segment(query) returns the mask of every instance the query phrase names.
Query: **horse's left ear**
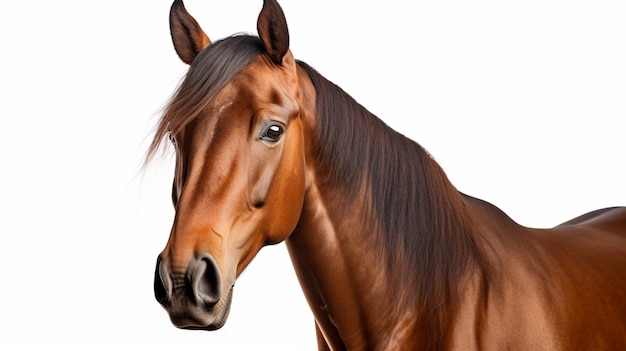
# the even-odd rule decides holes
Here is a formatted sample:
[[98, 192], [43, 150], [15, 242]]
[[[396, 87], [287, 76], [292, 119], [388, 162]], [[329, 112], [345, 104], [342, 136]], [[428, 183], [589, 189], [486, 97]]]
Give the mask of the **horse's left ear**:
[[285, 16], [281, 7], [275, 0], [264, 0], [263, 7], [259, 15], [257, 23], [257, 30], [266, 52], [273, 62], [280, 65], [289, 48], [289, 34]]

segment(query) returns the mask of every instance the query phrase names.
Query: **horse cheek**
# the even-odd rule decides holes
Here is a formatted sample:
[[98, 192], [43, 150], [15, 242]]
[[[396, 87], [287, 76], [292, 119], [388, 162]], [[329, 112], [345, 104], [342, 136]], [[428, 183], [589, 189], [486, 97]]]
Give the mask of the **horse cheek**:
[[293, 231], [299, 219], [303, 204], [305, 189], [305, 164], [303, 144], [300, 121], [292, 123], [291, 129], [291, 133], [285, 135], [286, 141], [285, 149], [270, 189], [267, 202], [268, 206], [265, 219], [267, 228], [266, 237], [267, 242], [271, 244], [280, 242], [286, 239]]

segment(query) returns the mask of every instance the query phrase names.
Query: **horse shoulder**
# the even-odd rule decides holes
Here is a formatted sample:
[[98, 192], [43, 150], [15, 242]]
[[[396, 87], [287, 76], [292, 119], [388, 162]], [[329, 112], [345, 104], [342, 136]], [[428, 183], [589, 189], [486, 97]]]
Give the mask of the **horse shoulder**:
[[463, 290], [463, 299], [451, 341], [452, 349], [513, 349], [557, 350], [579, 348], [605, 350], [626, 348], [626, 219], [626, 208], [616, 208], [596, 211], [550, 229], [534, 229], [520, 226], [493, 205], [479, 200], [467, 198], [475, 219], [475, 240], [483, 259], [481, 269]]

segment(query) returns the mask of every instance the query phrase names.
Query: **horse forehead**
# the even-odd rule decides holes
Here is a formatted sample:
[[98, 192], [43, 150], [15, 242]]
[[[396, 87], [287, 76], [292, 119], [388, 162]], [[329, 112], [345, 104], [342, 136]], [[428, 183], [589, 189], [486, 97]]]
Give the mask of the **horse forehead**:
[[[189, 133], [195, 135], [200, 134], [204, 135], [203, 140], [211, 140], [219, 134], [220, 126], [227, 125], [233, 127], [235, 122], [244, 125], [248, 125], [255, 112], [263, 110], [271, 111], [278, 114], [292, 115], [298, 109], [297, 98], [298, 94], [297, 81], [284, 69], [268, 62], [261, 54], [241, 71], [233, 77], [211, 101], [200, 118], [191, 123], [187, 129]], [[231, 135], [233, 129], [229, 129]]]
[[250, 97], [257, 99], [261, 101], [277, 105], [283, 104], [285, 99], [293, 99], [297, 93], [297, 81], [294, 75], [290, 74], [289, 70], [283, 68], [267, 62], [263, 55], [260, 55], [239, 73], [233, 83], [239, 86], [239, 91]]

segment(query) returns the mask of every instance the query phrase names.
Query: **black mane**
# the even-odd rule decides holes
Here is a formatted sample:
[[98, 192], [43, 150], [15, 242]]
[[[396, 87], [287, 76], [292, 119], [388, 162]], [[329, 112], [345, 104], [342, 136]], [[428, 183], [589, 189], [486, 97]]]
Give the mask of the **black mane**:
[[331, 184], [356, 195], [364, 183], [371, 195], [370, 224], [376, 234], [373, 239], [382, 252], [387, 268], [390, 286], [413, 286], [418, 292], [418, 301], [414, 301], [425, 315], [424, 323], [431, 326], [433, 340], [440, 340], [443, 334], [444, 314], [439, 308], [446, 304], [454, 306], [457, 298], [456, 290], [470, 263], [478, 260], [461, 194], [454, 188], [441, 168], [420, 145], [393, 130], [358, 103], [340, 88], [327, 80], [305, 63], [297, 62], [308, 74], [316, 90], [317, 120], [314, 148], [318, 162], [325, 173], [325, 180]]

